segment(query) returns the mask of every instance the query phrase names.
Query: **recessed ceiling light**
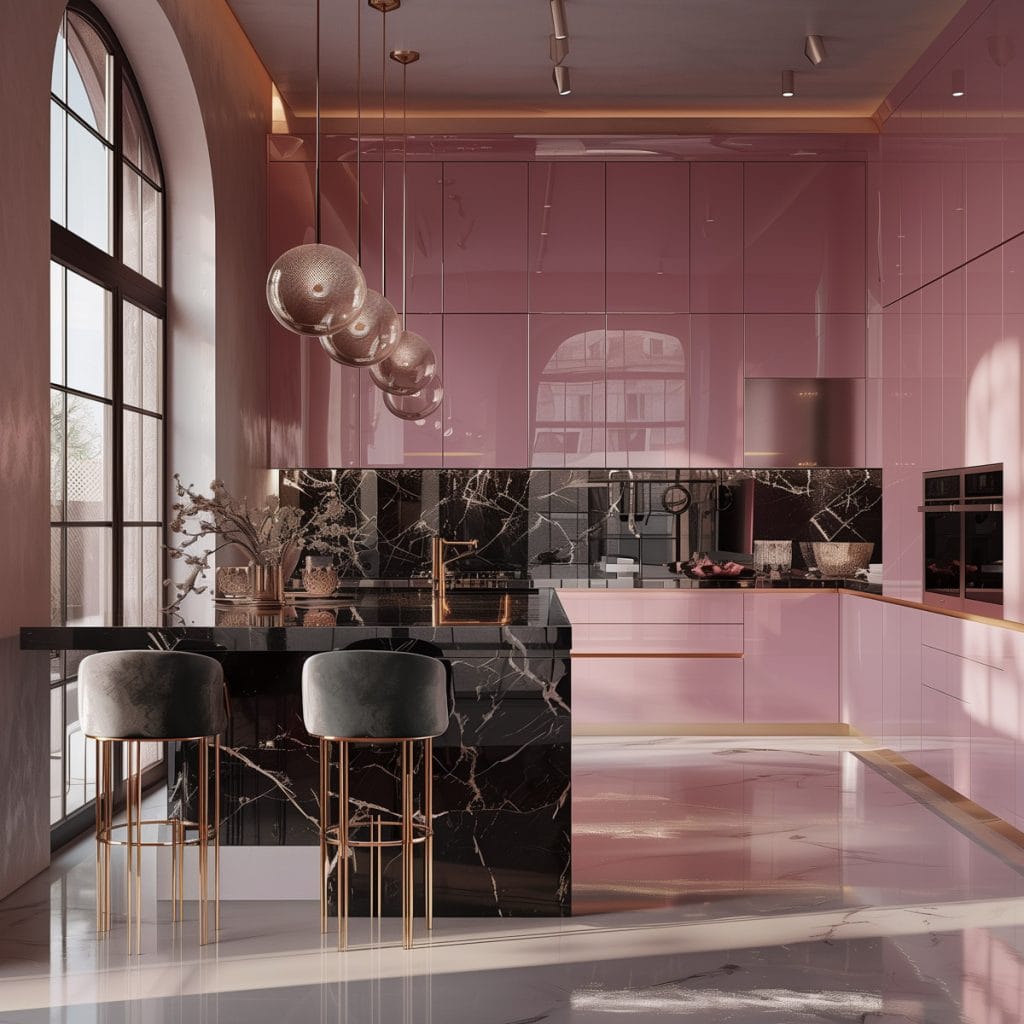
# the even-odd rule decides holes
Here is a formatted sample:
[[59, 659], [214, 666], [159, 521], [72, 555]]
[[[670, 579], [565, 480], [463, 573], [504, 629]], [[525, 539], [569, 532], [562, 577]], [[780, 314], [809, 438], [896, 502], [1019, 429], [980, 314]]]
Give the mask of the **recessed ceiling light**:
[[571, 92], [571, 88], [569, 68], [564, 65], [556, 65], [553, 69], [553, 77], [559, 96], [568, 96]]
[[795, 96], [794, 73], [792, 70], [783, 70], [781, 77], [781, 96], [788, 98]]
[[965, 76], [964, 71], [959, 69], [952, 72], [951, 95], [955, 98], [962, 98], [965, 94]]
[[805, 55], [812, 65], [816, 66], [820, 64], [825, 60], [827, 53], [822, 37], [815, 34], [806, 36], [805, 45]]

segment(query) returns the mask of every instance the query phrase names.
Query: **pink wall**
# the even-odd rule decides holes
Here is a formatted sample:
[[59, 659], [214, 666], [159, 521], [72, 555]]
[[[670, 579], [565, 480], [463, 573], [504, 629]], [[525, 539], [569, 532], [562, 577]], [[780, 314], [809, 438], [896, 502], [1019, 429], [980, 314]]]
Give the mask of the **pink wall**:
[[[446, 401], [439, 412], [422, 425], [395, 425], [361, 375], [332, 365], [316, 346], [270, 324], [271, 462], [279, 466], [575, 466], [693, 467], [744, 466], [743, 378], [865, 376], [865, 163], [833, 140], [796, 158], [807, 139], [793, 140], [787, 159], [777, 160], [784, 138], [751, 136], [742, 159], [591, 162], [507, 159], [498, 139], [496, 159], [433, 159], [419, 152], [409, 164], [408, 224], [405, 241], [408, 314], [432, 317], [428, 335], [445, 366]], [[308, 147], [299, 139], [273, 137], [270, 144], [268, 264], [287, 247], [312, 238], [312, 178]], [[356, 254], [356, 168], [350, 153], [324, 168], [324, 239]], [[372, 288], [380, 285], [380, 160], [362, 159], [362, 261]], [[394, 165], [388, 168], [388, 297], [402, 305], [400, 179]]]
[[[882, 126], [878, 159], [869, 165], [869, 233], [879, 241], [868, 250], [869, 331], [868, 372], [881, 410], [886, 593], [915, 600], [921, 597], [921, 473], [938, 468], [1001, 462], [1005, 463], [1005, 563], [1018, 568], [1024, 554], [1024, 517], [1021, 510], [1021, 406], [1024, 395], [1024, 302], [1017, 279], [1024, 271], [1024, 244], [1015, 236], [1024, 229], [1024, 140], [1018, 124], [1024, 103], [1024, 63], [1007, 57], [1007, 46], [1024, 34], [1024, 8], [1013, 0], [995, 0], [956, 36], [945, 34], [918, 64], [915, 83], [895, 90], [901, 101]], [[1024, 619], [1024, 582], [1019, 571], [1007, 572], [1005, 615], [1016, 620]], [[963, 72], [965, 96], [952, 97], [952, 72]]]

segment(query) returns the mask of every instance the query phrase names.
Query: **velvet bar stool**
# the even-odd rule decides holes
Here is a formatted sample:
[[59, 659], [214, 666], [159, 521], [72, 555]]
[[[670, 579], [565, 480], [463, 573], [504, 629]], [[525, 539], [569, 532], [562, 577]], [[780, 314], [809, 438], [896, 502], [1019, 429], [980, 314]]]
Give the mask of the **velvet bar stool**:
[[[172, 915], [176, 921], [183, 912], [184, 853], [187, 845], [198, 846], [199, 874], [199, 938], [201, 946], [209, 941], [208, 900], [208, 844], [213, 843], [215, 905], [215, 930], [220, 930], [219, 869], [220, 736], [228, 722], [227, 692], [220, 663], [205, 655], [175, 651], [132, 650], [97, 653], [84, 658], [79, 667], [79, 714], [83, 733], [96, 742], [97, 931], [105, 934], [111, 929], [110, 847], [123, 846], [126, 854], [126, 892], [128, 951], [133, 951], [141, 953], [142, 847], [170, 846], [172, 855]], [[142, 819], [141, 746], [143, 742], [197, 741], [198, 745], [197, 821], [188, 821], [182, 814], [165, 819]], [[113, 823], [114, 786], [113, 745], [121, 744], [125, 760], [125, 823]], [[171, 840], [143, 839], [143, 826], [170, 826]], [[213, 823], [209, 823], [209, 756], [213, 748]], [[187, 831], [196, 831], [195, 840], [188, 840]]]
[[[328, 848], [335, 847], [338, 900], [338, 949], [347, 947], [349, 907], [349, 855], [353, 849], [368, 848], [378, 857], [377, 911], [380, 915], [381, 859], [386, 848], [401, 847], [403, 948], [412, 948], [413, 928], [414, 846], [424, 845], [425, 916], [428, 930], [432, 927], [433, 845], [432, 740], [446, 731], [450, 719], [445, 667], [439, 660], [419, 654], [381, 650], [342, 650], [313, 655], [304, 664], [302, 678], [303, 719], [308, 733], [320, 739], [320, 898], [321, 932], [327, 931]], [[372, 820], [354, 825], [350, 817], [349, 750], [351, 744], [397, 744], [400, 748], [401, 799], [396, 821]], [[422, 742], [423, 782], [422, 821], [414, 821], [414, 759], [416, 742]], [[331, 743], [338, 743], [338, 824], [330, 823], [331, 767]], [[398, 838], [384, 838], [384, 831], [398, 827]], [[368, 833], [367, 838], [352, 838], [361, 831]]]

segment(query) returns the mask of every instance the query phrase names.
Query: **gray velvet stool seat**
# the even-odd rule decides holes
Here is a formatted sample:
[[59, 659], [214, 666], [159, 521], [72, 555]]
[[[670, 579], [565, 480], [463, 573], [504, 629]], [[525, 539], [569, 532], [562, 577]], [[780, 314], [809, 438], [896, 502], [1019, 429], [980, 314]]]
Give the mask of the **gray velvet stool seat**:
[[[432, 928], [433, 902], [433, 806], [432, 783], [433, 739], [447, 731], [450, 715], [445, 667], [439, 660], [419, 654], [381, 650], [345, 650], [317, 654], [305, 661], [302, 678], [303, 717], [307, 731], [320, 739], [320, 891], [321, 931], [327, 930], [328, 847], [336, 847], [338, 903], [338, 949], [347, 946], [349, 906], [349, 853], [363, 846], [378, 856], [377, 905], [380, 914], [380, 864], [384, 848], [401, 847], [403, 947], [412, 947], [413, 926], [414, 846], [423, 845], [426, 918], [427, 928]], [[377, 819], [354, 826], [350, 818], [349, 746], [354, 743], [399, 745], [401, 763], [401, 807], [394, 822]], [[423, 743], [422, 821], [414, 821], [414, 758], [416, 742]], [[339, 800], [336, 824], [332, 824], [329, 803], [331, 788], [331, 743], [338, 743]], [[369, 839], [353, 839], [353, 827], [369, 831]], [[398, 827], [398, 839], [384, 839], [384, 830]]]
[[[220, 663], [201, 654], [172, 651], [135, 650], [97, 653], [87, 657], [80, 663], [78, 687], [80, 723], [84, 734], [96, 742], [97, 931], [110, 932], [110, 848], [116, 845], [125, 848], [128, 948], [132, 952], [133, 914], [135, 919], [135, 952], [141, 952], [141, 848], [170, 845], [172, 854], [172, 910], [175, 921], [183, 911], [183, 864], [186, 844], [198, 846], [199, 874], [200, 944], [208, 942], [208, 845], [212, 839], [214, 855], [215, 929], [219, 929], [219, 791], [220, 736], [228, 722], [227, 692]], [[143, 742], [196, 741], [198, 745], [197, 821], [187, 821], [181, 816], [164, 819], [142, 819], [141, 746]], [[119, 743], [125, 755], [125, 824], [115, 824], [113, 811], [115, 776], [112, 750]], [[170, 825], [171, 841], [143, 840], [145, 826]], [[210, 802], [208, 760], [212, 744], [214, 761], [213, 822], [209, 822]], [[196, 832], [195, 840], [186, 839], [189, 830]]]

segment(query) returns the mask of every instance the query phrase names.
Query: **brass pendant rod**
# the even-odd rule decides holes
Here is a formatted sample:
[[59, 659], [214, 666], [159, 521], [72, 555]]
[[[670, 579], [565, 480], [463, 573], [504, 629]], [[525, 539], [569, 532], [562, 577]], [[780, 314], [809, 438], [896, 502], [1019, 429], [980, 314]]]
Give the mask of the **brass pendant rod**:
[[402, 68], [403, 135], [402, 164], [402, 319], [403, 329], [407, 329], [407, 158], [407, 71], [408, 65], [403, 61]]
[[362, 263], [362, 203], [361, 180], [361, 122], [362, 100], [361, 75], [361, 20], [362, 0], [356, 0], [357, 15], [356, 34], [357, 57], [356, 108], [356, 185], [356, 213], [357, 217], [356, 232], [357, 254], [359, 262]]
[[387, 145], [386, 122], [387, 82], [387, 41], [386, 28], [387, 8], [383, 8], [382, 13], [382, 37], [381, 60], [382, 83], [381, 158], [381, 282], [380, 295], [386, 295], [386, 150]]
[[316, 0], [315, 7], [315, 179], [315, 243], [320, 244], [321, 238], [321, 139], [320, 62], [321, 57], [320, 34], [320, 0]]

